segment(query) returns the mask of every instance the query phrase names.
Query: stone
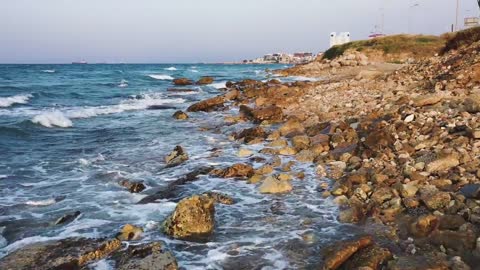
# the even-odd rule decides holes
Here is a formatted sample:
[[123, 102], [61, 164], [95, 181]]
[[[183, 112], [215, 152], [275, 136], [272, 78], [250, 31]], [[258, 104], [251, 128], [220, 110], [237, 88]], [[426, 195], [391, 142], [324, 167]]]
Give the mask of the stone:
[[131, 245], [125, 250], [112, 255], [115, 262], [115, 269], [122, 270], [149, 270], [153, 269], [164, 270], [175, 270], [179, 268], [176, 260], [172, 253], [166, 250], [160, 242], [155, 242], [151, 243], [135, 246]]
[[143, 229], [139, 227], [130, 224], [126, 224], [122, 229], [120, 233], [117, 234], [116, 238], [122, 241], [133, 241], [138, 240], [141, 238], [143, 231]]
[[276, 122], [281, 122], [283, 119], [283, 112], [281, 108], [277, 106], [267, 106], [269, 107], [264, 107], [253, 109], [251, 112], [253, 120], [258, 123], [263, 121]]
[[238, 163], [231, 166], [223, 170], [221, 170], [217, 172], [211, 172], [214, 174], [222, 178], [248, 178], [254, 175], [255, 172], [252, 166], [247, 164]]
[[212, 77], [203, 77], [197, 81], [196, 84], [199, 85], [205, 85], [212, 84], [214, 82], [214, 78]]
[[253, 152], [250, 150], [242, 148], [243, 149], [240, 149], [238, 153], [238, 157], [248, 157], [253, 155]]
[[187, 111], [190, 112], [197, 112], [201, 111], [208, 112], [215, 110], [224, 106], [225, 98], [221, 96], [216, 96], [218, 97], [215, 97], [198, 102], [188, 107]]
[[409, 184], [405, 184], [401, 185], [399, 191], [403, 198], [405, 198], [414, 197], [418, 191], [418, 187], [415, 184], [411, 183], [407, 183]]
[[108, 257], [114, 252], [120, 249], [121, 245], [121, 241], [117, 239], [110, 240], [100, 239], [72, 238], [62, 240], [42, 242], [27, 245], [9, 254], [0, 260], [0, 269], [34, 269], [38, 270], [57, 269], [80, 269], [90, 263]]
[[314, 161], [316, 156], [314, 152], [310, 150], [301, 150], [296, 156], [296, 160], [300, 161], [301, 162], [305, 162], [309, 163]]
[[422, 107], [427, 106], [434, 105], [442, 101], [443, 97], [441, 94], [433, 94], [429, 95], [426, 95], [418, 97], [413, 100], [413, 105], [416, 107]]
[[448, 206], [450, 202], [451, 198], [449, 193], [447, 192], [436, 192], [432, 193], [428, 193], [424, 195], [422, 195], [422, 200], [425, 205], [431, 210], [437, 210], [442, 209]]
[[389, 262], [387, 269], [390, 270], [449, 270], [448, 262], [442, 258], [423, 256], [402, 256], [397, 258], [394, 260]]
[[247, 180], [248, 183], [251, 184], [255, 184], [261, 181], [263, 177], [262, 175], [256, 174], [254, 175]]
[[185, 113], [183, 111], [179, 110], [180, 111], [176, 111], [172, 116], [174, 118], [178, 120], [185, 120], [189, 118], [189, 116]]
[[227, 195], [222, 193], [210, 191], [208, 192], [203, 193], [203, 195], [208, 197], [214, 200], [215, 202], [216, 203], [228, 205], [232, 205], [235, 203], [234, 199]]
[[448, 156], [441, 157], [427, 164], [426, 169], [427, 172], [432, 173], [440, 172], [448, 170], [459, 165], [460, 163], [458, 157], [457, 157], [453, 155], [446, 155]]
[[167, 165], [167, 168], [174, 167], [179, 165], [183, 163], [189, 159], [189, 157], [188, 155], [181, 146], [176, 146], [172, 152], [168, 154], [165, 158], [165, 161]]
[[431, 243], [438, 246], [442, 245], [446, 248], [455, 250], [460, 252], [464, 252], [473, 250], [476, 246], [476, 237], [475, 232], [469, 230], [465, 231], [436, 230], [428, 237]]
[[249, 143], [259, 138], [263, 140], [264, 139], [267, 137], [267, 133], [263, 128], [259, 127], [256, 127], [252, 128], [244, 129], [241, 133], [236, 136], [235, 135], [235, 139], [240, 140], [238, 139], [243, 139], [245, 143]]
[[383, 248], [377, 245], [371, 245], [356, 252], [345, 264], [345, 269], [358, 269], [364, 267], [367, 269], [377, 270], [381, 269], [382, 265], [393, 257], [391, 252], [387, 248]]
[[297, 153], [295, 149], [291, 147], [283, 147], [285, 148], [281, 148], [278, 153], [281, 155], [286, 156], [292, 156], [296, 154]]
[[436, 216], [432, 215], [424, 215], [419, 217], [410, 225], [409, 230], [410, 234], [411, 234], [416, 237], [425, 237], [427, 236], [436, 229], [437, 229], [439, 224], [439, 220]]
[[164, 233], [174, 238], [189, 240], [193, 240], [211, 235], [213, 233], [215, 220], [214, 219], [215, 208], [214, 205], [215, 200], [206, 195], [194, 195], [194, 196], [181, 200], [176, 207], [174, 212], [163, 222], [163, 229]]
[[173, 84], [179, 86], [183, 86], [192, 85], [193, 83], [192, 81], [186, 78], [178, 78], [173, 80]]
[[[80, 211], [76, 211], [73, 213], [64, 215], [56, 220], [54, 224], [56, 225], [60, 225], [67, 224], [73, 221], [79, 216], [80, 216], [81, 212]], [[2, 240], [1, 232], [2, 234], [2, 229], [0, 226], [0, 240], [1, 238]], [[1, 243], [1, 240], [0, 241]], [[0, 245], [1, 247], [1, 244]]]
[[293, 188], [293, 187], [288, 181], [284, 181], [274, 177], [270, 176], [269, 175], [262, 183], [259, 188], [259, 192], [263, 194], [270, 194], [285, 193], [290, 192]]
[[466, 197], [467, 198], [476, 199], [480, 199], [480, 184], [467, 184], [460, 189], [460, 193]]
[[383, 204], [386, 201], [392, 199], [394, 195], [390, 187], [380, 187], [375, 190], [371, 196], [371, 199], [379, 205]]
[[273, 166], [268, 164], [266, 165], [265, 165], [256, 170], [255, 173], [259, 175], [264, 175], [272, 173], [274, 170]]
[[136, 181], [132, 181], [125, 179], [123, 179], [119, 181], [119, 185], [120, 185], [126, 188], [132, 193], [139, 193], [146, 189], [146, 186], [141, 182]]
[[476, 113], [480, 112], [480, 96], [478, 95], [471, 95], [471, 96], [465, 99], [464, 104], [465, 110], [470, 113]]
[[288, 136], [292, 134], [296, 135], [304, 133], [305, 129], [303, 125], [298, 121], [293, 119], [292, 119], [288, 121], [279, 128], [280, 134], [283, 136]]
[[308, 148], [310, 145], [310, 139], [308, 136], [304, 135], [299, 135], [301, 136], [296, 136], [292, 138], [292, 144], [294, 148], [298, 151], [304, 150]]
[[342, 266], [350, 257], [358, 251], [366, 247], [370, 246], [373, 242], [372, 237], [368, 236], [364, 236], [356, 240], [339, 242], [334, 244], [331, 248], [327, 249], [324, 256], [324, 264], [322, 269], [327, 270], [335, 270]]

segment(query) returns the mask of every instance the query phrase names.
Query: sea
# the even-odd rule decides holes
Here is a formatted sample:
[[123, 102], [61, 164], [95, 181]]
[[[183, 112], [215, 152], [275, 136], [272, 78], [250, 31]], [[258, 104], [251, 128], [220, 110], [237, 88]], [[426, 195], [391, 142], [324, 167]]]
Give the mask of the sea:
[[[331, 242], [355, 234], [355, 227], [338, 223], [338, 206], [329, 199], [323, 199], [321, 184], [329, 181], [316, 177], [314, 164], [296, 164], [292, 169], [306, 172], [305, 180], [293, 180], [294, 191], [283, 195], [266, 195], [258, 193], [258, 185], [248, 184], [244, 181], [201, 176], [199, 180], [182, 187], [177, 198], [161, 200], [148, 204], [137, 204], [141, 199], [202, 166], [224, 167], [240, 162], [250, 162], [248, 158], [238, 158], [239, 148], [246, 148], [255, 152], [265, 145], [243, 145], [229, 139], [230, 134], [252, 126], [252, 123], [225, 124], [224, 117], [238, 115], [238, 107], [231, 106], [222, 111], [207, 113], [189, 113], [190, 117], [187, 121], [174, 120], [171, 115], [178, 110], [185, 110], [193, 103], [224, 93], [225, 82], [245, 79], [268, 80], [274, 78], [284, 81], [307, 80], [296, 77], [279, 78], [270, 71], [286, 67], [278, 65], [144, 64], [101, 64], [73, 65], [0, 65], [0, 258], [31, 243], [75, 237], [99, 238], [112, 237], [127, 223], [141, 226], [145, 231], [141, 240], [131, 244], [162, 241], [177, 259], [181, 269], [297, 269], [314, 268], [321, 259], [321, 251]], [[174, 210], [179, 199], [207, 191], [223, 192], [235, 199], [235, 205], [216, 205], [216, 231], [207, 241], [193, 242], [171, 239], [160, 231], [161, 222]], [[181, 145], [189, 154], [191, 160], [177, 167], [167, 169], [164, 158], [177, 145]], [[183, 77], [196, 80], [204, 76], [215, 77], [214, 83], [203, 86], [174, 87], [172, 79]], [[143, 193], [133, 194], [118, 184], [119, 179], [143, 182], [147, 188]], [[92, 270], [115, 269], [112, 261], [107, 259], [89, 266]], [[55, 220], [79, 211], [79, 215], [68, 223], [55, 226]], [[167, 91], [172, 88], [187, 88], [192, 91]], [[263, 164], [251, 162], [256, 168]], [[256, 154], [267, 159], [272, 157]]]

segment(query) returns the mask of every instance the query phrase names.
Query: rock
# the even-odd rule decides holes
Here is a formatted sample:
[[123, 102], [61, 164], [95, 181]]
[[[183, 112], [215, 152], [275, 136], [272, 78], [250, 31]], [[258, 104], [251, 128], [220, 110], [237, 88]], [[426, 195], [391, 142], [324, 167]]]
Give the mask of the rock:
[[314, 152], [309, 150], [301, 150], [296, 156], [296, 160], [297, 160], [301, 162], [313, 162], [316, 156]]
[[303, 125], [299, 122], [296, 120], [292, 119], [288, 121], [283, 125], [279, 128], [280, 134], [283, 136], [296, 135], [303, 134], [303, 133], [305, 130]]
[[224, 98], [227, 100], [233, 100], [238, 99], [239, 95], [240, 97], [240, 92], [236, 89], [229, 91], [228, 92], [224, 94]]
[[476, 199], [480, 199], [480, 184], [467, 184], [461, 188], [460, 193], [466, 197], [467, 198]]
[[466, 98], [464, 102], [465, 110], [470, 113], [476, 113], [480, 112], [480, 96], [476, 95], [469, 96], [471, 97]]
[[263, 128], [259, 127], [256, 127], [252, 128], [244, 129], [241, 133], [236, 136], [235, 135], [235, 139], [240, 140], [238, 139], [243, 139], [245, 143], [248, 143], [253, 141], [259, 138], [263, 140], [264, 139], [267, 137], [267, 133], [266, 132]]
[[189, 116], [185, 113], [183, 111], [179, 110], [174, 113], [172, 117], [178, 120], [185, 120], [189, 118]]
[[119, 181], [119, 183], [120, 185], [126, 188], [132, 193], [139, 193], [146, 189], [145, 185], [141, 182], [132, 181], [125, 179], [123, 179]]
[[129, 224], [127, 224], [122, 228], [121, 232], [117, 234], [116, 238], [122, 241], [133, 241], [138, 240], [141, 238], [143, 231], [143, 229], [139, 227]]
[[228, 205], [232, 205], [235, 203], [233, 199], [229, 196], [225, 194], [211, 191], [203, 193], [202, 194], [212, 199], [217, 203]]
[[263, 107], [255, 109], [252, 110], [251, 113], [254, 121], [259, 123], [260, 122], [264, 121], [275, 122], [281, 122], [283, 119], [283, 113], [281, 108], [277, 106], [269, 106], [267, 107]]
[[429, 163], [426, 167], [426, 171], [430, 173], [434, 173], [448, 170], [459, 165], [460, 164], [459, 160], [456, 156], [452, 155], [446, 155], [448, 156], [441, 157]]
[[261, 181], [263, 176], [258, 174], [257, 174], [253, 175], [253, 176], [249, 178], [247, 182], [250, 184], [255, 184]]
[[360, 250], [353, 255], [345, 264], [345, 269], [358, 269], [362, 267], [366, 267], [366, 269], [379, 270], [383, 264], [392, 258], [392, 253], [387, 249], [381, 247], [377, 245], [372, 245]]
[[414, 184], [410, 183], [406, 184], [401, 185], [399, 191], [403, 198], [405, 198], [414, 197], [418, 191], [418, 187]]
[[437, 210], [442, 209], [448, 206], [450, 202], [451, 198], [449, 193], [445, 192], [436, 192], [432, 193], [428, 193], [424, 195], [422, 195], [422, 200], [427, 207], [432, 210]]
[[[361, 208], [359, 207], [353, 206], [346, 209], [341, 210], [339, 214], [338, 220], [342, 223], [354, 224], [358, 223], [364, 219], [364, 214]], [[341, 195], [343, 196], [338, 197], [336, 198], [341, 198], [346, 196]], [[338, 203], [344, 203], [346, 202], [341, 202], [335, 201]]]
[[371, 236], [366, 236], [360, 238], [357, 240], [341, 242], [337, 243], [331, 248], [327, 250], [324, 259], [324, 264], [322, 269], [327, 270], [333, 270], [337, 269], [341, 266], [354, 254], [358, 251], [366, 247], [371, 245], [373, 241]]
[[442, 245], [446, 248], [455, 250], [460, 252], [464, 252], [473, 250], [476, 246], [476, 234], [472, 231], [455, 231], [445, 230], [441, 231], [437, 230], [432, 233], [429, 238], [430, 242], [434, 245], [438, 246]]
[[243, 149], [240, 149], [238, 153], [238, 157], [249, 157], [249, 156], [253, 155], [253, 152], [250, 150], [242, 148]]
[[310, 145], [310, 139], [308, 136], [303, 135], [299, 136], [296, 136], [292, 138], [292, 144], [294, 148], [298, 151], [305, 150], [306, 148], [307, 150]]
[[214, 78], [212, 77], [203, 77], [197, 81], [196, 84], [199, 85], [205, 85], [212, 84], [214, 82]]
[[215, 223], [214, 216], [215, 211], [214, 200], [208, 196], [202, 195], [194, 195], [194, 196], [181, 200], [178, 204], [174, 212], [167, 218], [163, 224], [163, 231], [168, 235], [175, 238], [190, 240], [194, 240], [199, 237], [209, 236], [213, 232]]
[[405, 119], [404, 122], [407, 123], [413, 122], [414, 118], [415, 120], [415, 115], [411, 114], [412, 115], [408, 115]]
[[85, 266], [89, 263], [106, 258], [121, 247], [121, 241], [117, 239], [111, 240], [97, 239], [71, 238], [66, 240], [52, 241], [30, 244], [18, 250], [11, 253], [0, 260], [0, 269], [33, 269], [37, 270], [58, 269], [79, 269]]
[[176, 109], [176, 107], [165, 105], [150, 105], [152, 106], [148, 106], [147, 110], [163, 110]]
[[274, 177], [270, 176], [263, 181], [263, 182], [259, 188], [260, 193], [266, 194], [270, 194], [283, 193], [290, 192], [293, 188], [293, 187], [288, 181], [284, 181]]
[[[79, 211], [75, 211], [74, 213], [68, 214], [65, 215], [56, 220], [54, 224], [56, 225], [67, 224], [73, 221], [79, 216], [80, 216], [81, 212]], [[1, 230], [0, 233], [1, 235]]]
[[438, 228], [439, 222], [438, 218], [436, 216], [432, 215], [424, 215], [419, 217], [418, 217], [416, 221], [411, 224], [410, 225], [409, 230], [410, 234], [411, 234], [416, 237], [425, 237]]
[[198, 102], [190, 106], [187, 110], [189, 112], [197, 112], [201, 111], [208, 112], [215, 110], [224, 106], [225, 98], [221, 96], [216, 96], [218, 97], [215, 97]]
[[467, 222], [465, 220], [462, 216], [458, 215], [444, 215], [439, 217], [440, 221], [439, 222], [439, 229], [442, 230], [457, 230], [463, 225]]
[[176, 146], [172, 152], [168, 155], [166, 156], [165, 161], [167, 165], [167, 168], [177, 166], [183, 163], [189, 159], [188, 155], [181, 146]]
[[162, 244], [158, 242], [152, 242], [154, 243], [144, 244], [138, 246], [130, 245], [125, 251], [118, 252], [114, 255], [115, 265], [115, 269], [122, 270], [149, 270], [153, 269], [164, 270], [175, 270], [179, 268], [176, 260], [172, 253], [164, 249]]
[[375, 190], [371, 196], [371, 199], [379, 205], [381, 205], [386, 201], [392, 199], [394, 195], [391, 188], [389, 187], [380, 187]]
[[212, 174], [214, 174], [222, 178], [248, 178], [254, 175], [255, 171], [254, 171], [253, 167], [247, 164], [235, 164], [223, 170], [218, 171], [216, 172], [212, 172]]
[[178, 78], [173, 80], [173, 84], [179, 86], [183, 86], [192, 85], [193, 83], [192, 81], [186, 78]]
[[374, 131], [370, 133], [369, 133], [364, 142], [366, 146], [370, 149], [374, 151], [383, 151], [391, 145], [393, 144], [393, 138], [391, 134], [391, 133], [386, 130], [377, 130], [379, 131]]
[[393, 261], [390, 261], [387, 268], [389, 270], [449, 270], [448, 262], [442, 258], [423, 256], [402, 256], [397, 258]]
[[259, 175], [264, 175], [272, 173], [274, 170], [273, 166], [266, 164], [268, 165], [265, 165], [256, 170], [255, 173]]
[[430, 95], [426, 95], [418, 97], [417, 98], [413, 100], [413, 105], [416, 107], [422, 107], [436, 104], [442, 100], [443, 98], [444, 97], [440, 94], [432, 94]]
[[281, 155], [288, 156], [292, 156], [296, 154], [297, 153], [295, 149], [290, 147], [285, 147], [281, 149], [280, 149], [278, 153]]

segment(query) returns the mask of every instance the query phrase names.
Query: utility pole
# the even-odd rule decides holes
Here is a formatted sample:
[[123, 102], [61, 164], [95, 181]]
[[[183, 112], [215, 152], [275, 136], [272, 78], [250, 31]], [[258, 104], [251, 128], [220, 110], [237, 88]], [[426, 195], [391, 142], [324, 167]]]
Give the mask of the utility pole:
[[[456, 0], [456, 10], [455, 25], [455, 31], [456, 31], [460, 30], [458, 29], [458, 25], [459, 9], [459, 0]], [[476, 0], [479, 1], [480, 4], [480, 0]]]

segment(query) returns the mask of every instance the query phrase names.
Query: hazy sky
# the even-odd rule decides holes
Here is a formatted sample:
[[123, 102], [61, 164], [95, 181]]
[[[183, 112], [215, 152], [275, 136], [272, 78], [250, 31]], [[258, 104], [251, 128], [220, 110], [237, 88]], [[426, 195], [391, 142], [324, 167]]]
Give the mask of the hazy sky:
[[[385, 15], [384, 28], [387, 34], [408, 32], [410, 20], [411, 32], [437, 34], [448, 31], [455, 20], [456, 0], [265, 0], [0, 0], [0, 63], [59, 63], [85, 59], [90, 62], [155, 62], [201, 62], [230, 61], [256, 57], [270, 52], [323, 51], [328, 45], [329, 32], [350, 31], [353, 39], [365, 39], [381, 21], [382, 9]], [[478, 16], [478, 8], [476, 0], [461, 0], [460, 19], [466, 16]], [[418, 7], [408, 8], [418, 2]]]

